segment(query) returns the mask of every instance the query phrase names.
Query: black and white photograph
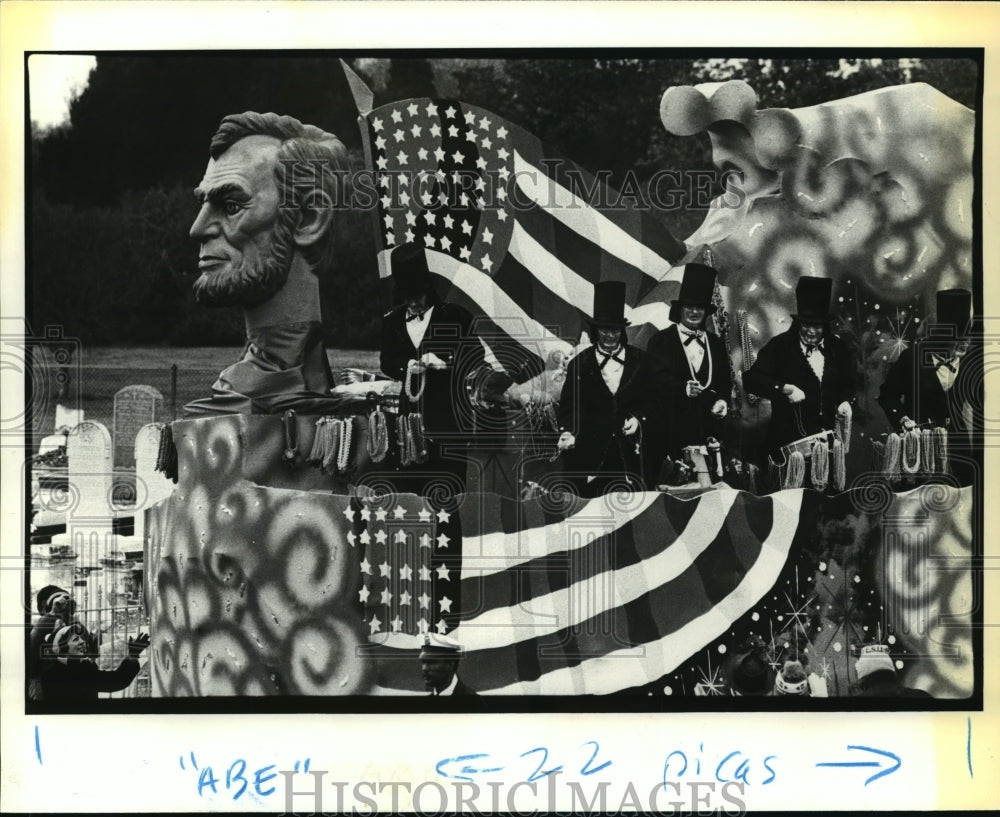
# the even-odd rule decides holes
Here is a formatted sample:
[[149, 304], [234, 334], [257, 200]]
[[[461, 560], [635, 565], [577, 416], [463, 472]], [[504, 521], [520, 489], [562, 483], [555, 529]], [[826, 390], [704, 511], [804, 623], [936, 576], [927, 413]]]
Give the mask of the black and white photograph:
[[[984, 48], [962, 46], [696, 47], [671, 40], [669, 47], [476, 48], [451, 40], [381, 48], [24, 49], [23, 317], [4, 308], [3, 365], [23, 373], [23, 412], [4, 412], [4, 451], [20, 446], [20, 543], [4, 540], [5, 566], [19, 568], [24, 678], [5, 679], [5, 705], [44, 725], [66, 715], [306, 715], [586, 713], [939, 713], [983, 710], [988, 417], [989, 309], [984, 294]], [[465, 766], [459, 780], [486, 780], [486, 762]], [[778, 776], [764, 759], [758, 787]]]

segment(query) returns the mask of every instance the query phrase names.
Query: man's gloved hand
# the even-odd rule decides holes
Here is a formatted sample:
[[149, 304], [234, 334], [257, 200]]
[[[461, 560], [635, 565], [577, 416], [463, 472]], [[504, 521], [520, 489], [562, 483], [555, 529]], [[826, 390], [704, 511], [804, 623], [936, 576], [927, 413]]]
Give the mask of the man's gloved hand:
[[696, 380], [691, 380], [686, 383], [686, 396], [690, 398], [695, 398], [701, 395], [705, 388]]
[[845, 401], [838, 406], [837, 412], [839, 416], [846, 417], [852, 417], [853, 410], [849, 402]]
[[710, 412], [715, 416], [720, 418], [724, 418], [728, 411], [728, 405], [724, 400], [720, 399], [715, 402]]
[[803, 391], [796, 386], [789, 384], [785, 384], [782, 390], [790, 403], [795, 404], [805, 400], [805, 395]]
[[427, 352], [420, 358], [420, 362], [424, 364], [426, 367], [434, 369], [443, 369], [447, 367], [447, 363], [433, 352]]
[[132, 659], [138, 659], [141, 654], [149, 645], [150, 639], [148, 633], [140, 633], [135, 638], [129, 637], [128, 642], [128, 657]]
[[563, 451], [575, 446], [575, 437], [571, 432], [565, 431], [561, 435], [557, 443], [557, 447], [559, 451]]
[[904, 431], [911, 431], [916, 427], [916, 423], [908, 417], [906, 416], [901, 418], [900, 423], [901, 429]]
[[639, 425], [638, 419], [633, 416], [629, 416], [625, 421], [623, 425], [623, 434], [626, 436], [634, 435], [638, 429]]

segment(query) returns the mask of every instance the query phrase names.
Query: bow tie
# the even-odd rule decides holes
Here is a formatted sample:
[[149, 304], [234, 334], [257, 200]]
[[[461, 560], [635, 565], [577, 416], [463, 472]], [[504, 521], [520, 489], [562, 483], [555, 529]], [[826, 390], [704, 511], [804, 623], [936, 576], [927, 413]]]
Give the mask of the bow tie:
[[939, 358], [937, 363], [935, 367], [935, 370], [943, 367], [947, 368], [950, 372], [955, 373], [957, 370], [955, 364], [955, 358], [945, 359]]
[[620, 364], [624, 366], [624, 359], [618, 356], [618, 353], [622, 350], [619, 348], [609, 353], [598, 350], [598, 355], [604, 358], [599, 365], [599, 369], [603, 370], [609, 361], [613, 359]]
[[822, 353], [824, 349], [822, 342], [815, 344], [803, 344], [804, 352], [807, 357], [814, 351], [818, 351]]
[[427, 309], [422, 310], [418, 311], [413, 311], [408, 309], [406, 315], [406, 321], [409, 322], [414, 320], [418, 320], [423, 318], [426, 313]]
[[681, 330], [681, 334], [685, 336], [683, 343], [687, 347], [690, 343], [695, 342], [699, 343], [704, 349], [705, 345], [705, 341], [701, 332], [686, 330]]

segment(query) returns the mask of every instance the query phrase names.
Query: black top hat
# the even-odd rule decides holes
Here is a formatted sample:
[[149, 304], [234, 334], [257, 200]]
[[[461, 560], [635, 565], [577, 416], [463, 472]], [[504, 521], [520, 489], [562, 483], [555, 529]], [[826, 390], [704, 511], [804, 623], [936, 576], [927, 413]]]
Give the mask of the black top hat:
[[624, 316], [626, 296], [626, 283], [619, 281], [602, 281], [595, 285], [594, 292], [593, 317], [589, 320], [592, 326], [600, 328], [623, 328], [630, 323]]
[[400, 296], [405, 297], [421, 294], [431, 289], [431, 274], [428, 267], [424, 248], [414, 243], [403, 243], [392, 250], [390, 257], [390, 268], [393, 282], [397, 292]]
[[950, 289], [937, 292], [936, 300], [936, 323], [941, 326], [950, 326], [955, 327], [957, 337], [964, 337], [968, 334], [971, 324], [972, 292], [962, 289]]
[[696, 306], [705, 308], [707, 316], [715, 313], [717, 308], [712, 303], [717, 272], [710, 266], [698, 263], [690, 263], [685, 266], [679, 292], [677, 298], [671, 301], [669, 319], [675, 323], [680, 321], [680, 307], [685, 306]]
[[833, 316], [830, 310], [833, 283], [831, 279], [808, 276], [801, 276], [796, 286], [796, 294], [797, 312], [792, 314], [792, 318], [801, 321], [813, 323], [824, 323], [832, 320]]

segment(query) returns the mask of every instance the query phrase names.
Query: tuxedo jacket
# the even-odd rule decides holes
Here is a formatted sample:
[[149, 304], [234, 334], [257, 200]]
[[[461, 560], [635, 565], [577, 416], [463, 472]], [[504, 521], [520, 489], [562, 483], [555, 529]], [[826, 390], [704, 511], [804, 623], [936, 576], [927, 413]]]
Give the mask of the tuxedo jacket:
[[427, 369], [420, 377], [426, 378], [426, 385], [418, 405], [413, 405], [403, 392], [400, 399], [402, 412], [421, 411], [427, 436], [433, 438], [460, 432], [466, 434], [474, 430], [463, 377], [485, 363], [485, 354], [481, 343], [471, 330], [472, 319], [470, 314], [460, 306], [435, 300], [426, 331], [419, 348], [415, 347], [406, 329], [406, 305], [400, 305], [383, 317], [380, 362], [382, 372], [395, 379], [405, 382], [408, 360], [419, 360], [425, 353], [432, 352], [448, 365], [444, 370]]
[[[683, 448], [690, 445], [703, 445], [708, 436], [720, 437], [722, 422], [711, 413], [712, 406], [720, 399], [729, 404], [732, 385], [729, 362], [723, 342], [715, 335], [705, 332], [707, 347], [697, 378], [708, 389], [696, 398], [687, 397], [686, 383], [693, 378], [678, 326], [674, 324], [654, 335], [647, 347], [653, 378], [653, 385], [657, 398], [657, 415], [653, 421], [658, 437], [668, 453], [677, 458]], [[706, 383], [711, 362], [711, 380]]]
[[[843, 402], [853, 403], [856, 396], [856, 378], [853, 358], [846, 344], [836, 335], [828, 332], [823, 341], [824, 367], [822, 382], [817, 378], [802, 349], [797, 326], [773, 338], [761, 349], [755, 362], [743, 375], [743, 385], [747, 392], [769, 400], [771, 404], [771, 418], [767, 434], [768, 450], [773, 455], [777, 455], [783, 445], [818, 432], [834, 428], [837, 407]], [[805, 400], [793, 406], [781, 391], [784, 384], [795, 385], [805, 393]]]
[[575, 446], [563, 455], [568, 470], [597, 474], [608, 459], [616, 462], [620, 452], [624, 467], [639, 473], [639, 462], [633, 451], [639, 436], [625, 437], [621, 432], [625, 419], [633, 415], [645, 429], [656, 400], [650, 388], [650, 369], [646, 353], [628, 344], [625, 348], [625, 362], [618, 390], [612, 395], [603, 378], [594, 347], [589, 347], [578, 354], [569, 362], [559, 404], [558, 417], [561, 431], [570, 431], [576, 438]]

